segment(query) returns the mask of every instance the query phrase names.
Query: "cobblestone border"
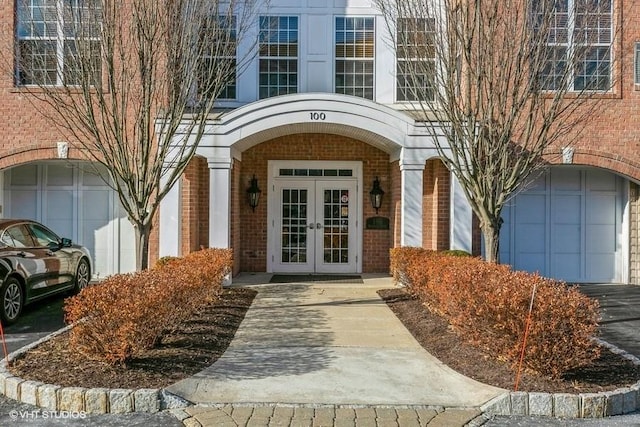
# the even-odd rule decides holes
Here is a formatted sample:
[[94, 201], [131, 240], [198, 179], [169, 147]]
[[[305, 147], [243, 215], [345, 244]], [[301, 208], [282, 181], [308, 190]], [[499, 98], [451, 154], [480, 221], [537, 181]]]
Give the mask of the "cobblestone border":
[[[70, 411], [85, 412], [89, 414], [120, 414], [134, 412], [156, 413], [165, 410], [176, 410], [192, 406], [192, 403], [175, 395], [163, 389], [117, 389], [99, 388], [65, 387], [35, 381], [27, 380], [14, 376], [7, 368], [7, 358], [0, 360], [0, 393], [11, 399], [55, 411]], [[38, 345], [55, 337], [69, 330], [73, 326], [67, 326], [15, 351], [8, 355], [8, 360], [15, 360], [23, 354]]]
[[[0, 361], [0, 394], [18, 401], [56, 411], [83, 411], [89, 414], [119, 414], [135, 412], [154, 413], [167, 410], [179, 419], [191, 417], [183, 410], [195, 404], [163, 389], [122, 389], [66, 387], [23, 379], [15, 376], [8, 371], [6, 358]], [[543, 416], [561, 418], [600, 418], [631, 413], [640, 409], [640, 381], [630, 387], [605, 392], [573, 394], [564, 393], [520, 392], [507, 392], [491, 400], [480, 407], [481, 414], [468, 425], [480, 425], [493, 415], [510, 415]], [[17, 350], [7, 356], [9, 360], [14, 360], [33, 348], [69, 330], [73, 326], [67, 326]], [[603, 340], [595, 339], [600, 344], [640, 366], [640, 359]]]
[[[632, 386], [611, 391], [595, 393], [583, 393], [577, 394], [559, 393], [523, 392], [508, 392], [493, 399], [481, 407], [482, 414], [493, 415], [518, 415], [543, 416], [561, 418], [601, 418], [611, 416], [627, 414], [640, 409], [640, 381]], [[599, 344], [631, 361], [636, 365], [640, 365], [640, 359], [603, 340], [593, 339]]]

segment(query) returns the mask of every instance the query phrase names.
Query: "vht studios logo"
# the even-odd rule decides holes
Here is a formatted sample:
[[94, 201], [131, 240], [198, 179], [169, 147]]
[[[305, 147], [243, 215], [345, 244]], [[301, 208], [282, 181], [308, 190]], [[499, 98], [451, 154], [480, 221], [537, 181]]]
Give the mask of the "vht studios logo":
[[13, 410], [8, 414], [12, 420], [27, 419], [82, 419], [86, 418], [86, 413], [83, 411], [58, 411], [36, 410]]

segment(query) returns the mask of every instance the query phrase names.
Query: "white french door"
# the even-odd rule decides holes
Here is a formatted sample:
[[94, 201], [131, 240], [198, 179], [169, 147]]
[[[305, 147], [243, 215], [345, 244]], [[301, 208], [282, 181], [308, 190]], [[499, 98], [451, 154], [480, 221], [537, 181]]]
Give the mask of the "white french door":
[[356, 179], [340, 179], [304, 178], [302, 179], [278, 179], [274, 184], [273, 200], [274, 206], [271, 223], [273, 243], [271, 264], [273, 272], [337, 273], [358, 273], [358, 204], [357, 183]]

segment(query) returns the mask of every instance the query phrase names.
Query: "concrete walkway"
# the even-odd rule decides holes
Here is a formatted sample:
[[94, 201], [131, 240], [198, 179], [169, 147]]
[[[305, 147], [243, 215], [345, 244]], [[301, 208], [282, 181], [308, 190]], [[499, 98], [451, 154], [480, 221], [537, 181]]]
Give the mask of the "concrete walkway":
[[[234, 408], [251, 408], [252, 413], [283, 412], [294, 414], [303, 412], [308, 419], [309, 411], [326, 411], [334, 416], [332, 424], [316, 423], [312, 425], [334, 425], [337, 414], [353, 420], [360, 409], [362, 418], [371, 418], [372, 411], [387, 409], [395, 414], [395, 419], [410, 418], [422, 425], [434, 420], [445, 408], [449, 408], [448, 416], [454, 414], [453, 408], [471, 409], [465, 416], [478, 413], [473, 410], [504, 391], [481, 384], [457, 373], [441, 363], [421, 347], [376, 293], [378, 289], [394, 286], [390, 278], [365, 277], [364, 282], [267, 284], [270, 275], [244, 275], [234, 280], [234, 286], [252, 286], [259, 292], [226, 353], [212, 366], [196, 375], [172, 385], [167, 390], [201, 406], [190, 409], [191, 415], [203, 425], [221, 425], [219, 417], [232, 417]], [[245, 420], [247, 409], [239, 409], [242, 413]], [[254, 425], [277, 425], [258, 423]], [[431, 412], [420, 413], [423, 409]]]

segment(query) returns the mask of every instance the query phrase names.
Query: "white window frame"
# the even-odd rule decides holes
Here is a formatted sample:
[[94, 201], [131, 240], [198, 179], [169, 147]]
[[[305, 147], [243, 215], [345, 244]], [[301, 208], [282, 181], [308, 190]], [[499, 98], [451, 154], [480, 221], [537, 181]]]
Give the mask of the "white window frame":
[[[23, 0], [16, 0], [16, 26], [14, 38], [16, 43], [15, 84], [19, 86], [56, 86], [73, 85], [73, 82], [65, 82], [65, 42], [70, 41], [76, 41], [77, 37], [65, 34], [65, 4], [69, 0], [30, 0], [28, 4], [23, 3]], [[22, 41], [31, 41], [55, 44], [56, 68], [56, 75], [55, 82], [48, 83], [42, 80], [36, 81], [35, 77], [41, 77], [49, 73], [44, 69], [40, 75], [34, 74], [30, 80], [35, 81], [28, 83], [23, 82], [24, 78], [21, 74], [21, 70], [25, 69], [20, 62], [20, 45]], [[38, 8], [43, 8], [40, 13], [46, 13], [44, 8], [47, 2], [55, 3], [55, 22], [45, 18], [41, 21], [34, 21], [31, 17]], [[42, 22], [44, 33], [39, 35], [34, 34], [37, 30], [33, 29], [34, 22]], [[72, 0], [72, 16], [76, 16], [79, 0]], [[55, 26], [55, 34], [47, 34], [47, 26]], [[28, 34], [24, 35], [20, 34], [22, 27], [28, 27]], [[86, 39], [100, 41], [99, 35]], [[21, 17], [27, 18], [25, 23], [21, 21]]]
[[[407, 49], [411, 48], [403, 43], [403, 38], [400, 37], [400, 29], [399, 23], [403, 20], [424, 20], [426, 26], [428, 18], [399, 17], [396, 22], [396, 65], [395, 83], [396, 87], [395, 96], [396, 102], [401, 103], [413, 103], [420, 100], [420, 95], [423, 91], [426, 92], [426, 86], [420, 89], [420, 93], [416, 90], [414, 77], [406, 73], [400, 73], [400, 64], [404, 64], [414, 62], [431, 62], [433, 67], [433, 73], [436, 72], [436, 63], [435, 46], [433, 58], [429, 59], [413, 56], [401, 56], [400, 51], [401, 47]], [[434, 93], [428, 100], [433, 102], [435, 98], [436, 82], [435, 74], [431, 78], [432, 90]], [[400, 79], [402, 75], [406, 84], [402, 93], [405, 94], [401, 97]], [[432, 24], [434, 29], [434, 44], [435, 42], [435, 20]], [[429, 30], [425, 27], [425, 34], [428, 34]], [[426, 80], [429, 76], [421, 76]], [[405, 35], [404, 40], [409, 39]]]
[[[597, 31], [598, 42], [589, 41], [586, 43], [579, 43], [575, 38], [575, 34], [577, 30], [576, 16], [580, 14], [577, 13], [575, 4], [578, 0], [567, 0], [567, 5], [566, 30], [562, 22], [556, 27], [550, 28], [551, 33], [549, 38], [555, 40], [547, 42], [547, 46], [553, 49], [565, 48], [565, 53], [563, 57], [566, 64], [568, 56], [570, 62], [576, 62], [573, 64], [565, 65], [570, 67], [569, 74], [567, 81], [569, 83], [568, 92], [575, 92], [585, 91], [598, 92], [608, 92], [612, 90], [613, 72], [613, 58], [614, 4], [614, 0], [609, 0], [610, 9], [609, 13], [610, 21], [608, 32], [601, 32], [600, 27], [587, 27], [591, 31]], [[575, 57], [575, 52], [576, 46], [580, 46], [580, 48], [585, 50], [600, 49], [606, 49], [606, 53], [608, 57], [605, 61], [599, 62], [594, 74], [578, 75], [578, 69], [582, 66], [586, 67], [586, 60], [577, 61]], [[605, 77], [608, 83], [606, 88], [592, 88], [586, 87], [593, 80], [598, 80], [600, 76], [598, 72], [602, 63], [608, 63], [607, 67], [608, 73]], [[555, 84], [548, 85], [543, 83], [543, 87], [547, 90], [552, 91], [557, 89]], [[584, 78], [585, 87], [577, 88], [577, 81], [580, 77]], [[564, 31], [566, 31], [566, 41], [557, 41], [558, 37]], [[557, 59], [554, 54], [551, 67], [555, 69]], [[585, 32], [584, 27], [579, 30]], [[596, 20], [596, 24], [599, 24], [599, 20]], [[604, 37], [604, 41], [599, 40]]]
[[[374, 101], [376, 97], [376, 36], [377, 32], [376, 23], [376, 18], [373, 16], [355, 16], [351, 15], [334, 16], [333, 23], [333, 31], [334, 41], [333, 45], [334, 67], [334, 93], [356, 96]], [[338, 19], [351, 20], [361, 19], [366, 20], [370, 20], [373, 24], [372, 57], [357, 57], [337, 56], [337, 50], [338, 32], [337, 23]], [[365, 85], [365, 80], [369, 73], [365, 73], [361, 74], [364, 83], [360, 86], [345, 84], [339, 87], [343, 90], [338, 90], [337, 80], [338, 72], [337, 68], [338, 61], [351, 62], [370, 62], [372, 70], [370, 74], [371, 78], [371, 85]], [[353, 94], [352, 92], [359, 89], [363, 90], [363, 96]], [[358, 76], [358, 74], [351, 74], [346, 71], [340, 75], [349, 76]], [[364, 96], [364, 92], [371, 89], [371, 97]]]
[[[258, 99], [266, 99], [274, 96], [298, 93], [300, 85], [300, 58], [300, 17], [296, 15], [261, 15], [259, 18], [259, 37], [260, 43], [259, 48], [258, 71]], [[296, 46], [297, 56], [290, 56], [278, 55], [274, 56], [268, 55], [259, 55], [263, 45], [263, 32], [262, 23], [263, 19], [271, 20], [272, 19], [278, 19], [278, 24], [277, 28], [269, 28], [265, 31], [275, 31], [276, 33], [285, 32], [291, 32], [291, 29], [284, 30], [280, 28], [279, 21], [282, 17], [289, 20], [295, 19], [297, 24], [296, 31], [297, 34], [295, 43], [291, 43], [287, 35], [286, 46]], [[269, 82], [265, 85], [262, 84], [262, 76], [266, 74], [261, 71], [263, 61], [275, 61], [279, 63], [282, 61], [286, 63], [290, 61], [295, 61], [296, 86], [288, 85], [281, 86], [279, 83], [279, 78], [282, 73], [278, 71], [274, 73], [266, 72], [267, 78], [274, 74], [278, 77], [278, 81], [274, 86]], [[261, 91], [265, 87], [269, 93], [274, 87], [277, 93], [273, 95], [262, 96]], [[292, 71], [288, 69], [287, 76], [293, 75]], [[274, 45], [268, 41], [264, 44], [268, 46]]]

